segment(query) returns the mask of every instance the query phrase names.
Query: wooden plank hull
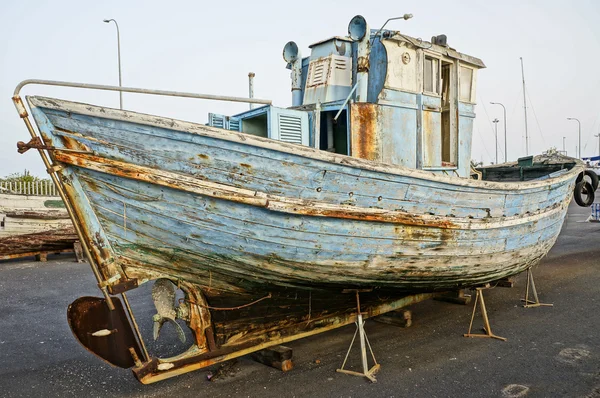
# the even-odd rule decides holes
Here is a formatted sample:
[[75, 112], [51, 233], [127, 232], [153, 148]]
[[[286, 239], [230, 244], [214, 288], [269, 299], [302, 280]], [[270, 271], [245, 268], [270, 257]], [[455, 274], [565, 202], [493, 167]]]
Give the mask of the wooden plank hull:
[[185, 291], [190, 314], [186, 319], [196, 335], [193, 348], [179, 357], [146, 363], [135, 371], [147, 383], [236, 355], [350, 323], [356, 309], [354, 296], [342, 293], [343, 289], [365, 289], [364, 308], [373, 316], [413, 301], [409, 294], [425, 294], [479, 285], [519, 273], [536, 263], [551, 249], [560, 231], [581, 164], [559, 176], [541, 181], [505, 183], [468, 180], [344, 156], [192, 123], [40, 97], [30, 97], [30, 107], [46, 144], [55, 148], [49, 155], [59, 167], [58, 175], [99, 271], [113, 292], [158, 278], [169, 278]]
[[[56, 146], [80, 143], [98, 156], [58, 154], [56, 159], [68, 164], [75, 202], [92, 228], [97, 228], [111, 253], [128, 274], [142, 279], [149, 270], [176, 277], [181, 274], [198, 284], [211, 278], [214, 289], [232, 290], [265, 291], [261, 285], [291, 286], [304, 288], [343, 287], [388, 287], [406, 291], [447, 289], [484, 283], [523, 271], [546, 254], [560, 231], [576, 174], [529, 184], [494, 184], [439, 177], [414, 170], [403, 175], [390, 165], [388, 173], [319, 159], [291, 151], [288, 145], [224, 131], [222, 140], [217, 139], [220, 130], [194, 125], [198, 131], [188, 132], [176, 126], [172, 130], [148, 125], [152, 118], [134, 123], [105, 118], [98, 110], [79, 115], [65, 103], [60, 110], [41, 99], [33, 100], [34, 114], [39, 124]], [[264, 145], [266, 141], [272, 147], [281, 146], [280, 152]]]

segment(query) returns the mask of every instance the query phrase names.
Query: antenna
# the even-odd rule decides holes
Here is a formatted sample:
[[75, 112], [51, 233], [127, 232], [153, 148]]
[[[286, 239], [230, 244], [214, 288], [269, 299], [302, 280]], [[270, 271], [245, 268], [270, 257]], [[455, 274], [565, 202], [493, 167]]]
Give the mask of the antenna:
[[526, 91], [524, 73], [523, 63], [523, 59], [521, 56], [520, 58], [522, 73], [523, 95], [524, 107], [525, 129], [525, 138], [526, 152], [526, 156], [530, 155], [529, 154], [529, 143], [527, 125], [527, 116], [526, 95]]
[[381, 32], [385, 26], [386, 26], [389, 21], [402, 19], [407, 20], [413, 18], [413, 14], [411, 14], [407, 13], [400, 17], [396, 17], [390, 18], [386, 21], [375, 35], [373, 38], [373, 42]]

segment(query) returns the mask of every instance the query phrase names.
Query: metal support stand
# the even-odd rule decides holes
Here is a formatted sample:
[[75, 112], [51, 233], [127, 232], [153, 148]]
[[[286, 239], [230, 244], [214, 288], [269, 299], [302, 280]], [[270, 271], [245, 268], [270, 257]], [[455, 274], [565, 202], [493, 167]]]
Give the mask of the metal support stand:
[[[525, 304], [522, 306], [525, 308], [530, 308], [544, 306], [548, 306], [552, 307], [554, 305], [552, 304], [540, 303], [537, 292], [531, 268], [527, 269], [527, 282], [525, 299], [521, 299]], [[532, 291], [533, 297], [535, 301], [529, 300], [529, 295], [530, 285]]]
[[[488, 317], [483, 295], [483, 290], [488, 288], [489, 286], [484, 287], [476, 287], [476, 297], [474, 305], [470, 324], [469, 329], [467, 333], [462, 336], [467, 337], [475, 337], [492, 338], [504, 341], [508, 339], [496, 335], [492, 332]], [[481, 311], [484, 324], [484, 328], [485, 334], [472, 334], [471, 332], [474, 319], [477, 308], [478, 301], [481, 303]]]
[[[376, 360], [368, 339], [364, 330], [364, 323], [360, 307], [359, 292], [360, 291], [356, 290], [357, 310], [357, 319], [355, 323], [357, 327], [346, 355], [341, 367], [335, 371], [351, 375], [366, 377], [369, 380], [374, 383], [376, 382], [375, 374], [379, 371], [380, 367]], [[358, 332], [359, 336], [360, 346], [361, 349], [362, 373], [343, 369], [346, 363]], [[366, 349], [367, 345], [368, 347], [374, 362], [374, 366], [369, 369]]]

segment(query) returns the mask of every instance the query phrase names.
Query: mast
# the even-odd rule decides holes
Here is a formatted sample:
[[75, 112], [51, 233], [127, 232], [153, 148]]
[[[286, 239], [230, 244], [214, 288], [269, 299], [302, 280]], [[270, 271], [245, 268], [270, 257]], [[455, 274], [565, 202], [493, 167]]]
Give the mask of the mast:
[[523, 60], [521, 56], [520, 58], [522, 74], [523, 94], [524, 109], [525, 127], [525, 138], [526, 152], [526, 156], [530, 155], [529, 154], [528, 146], [529, 142], [528, 143], [527, 116], [526, 96], [526, 92], [524, 75]]

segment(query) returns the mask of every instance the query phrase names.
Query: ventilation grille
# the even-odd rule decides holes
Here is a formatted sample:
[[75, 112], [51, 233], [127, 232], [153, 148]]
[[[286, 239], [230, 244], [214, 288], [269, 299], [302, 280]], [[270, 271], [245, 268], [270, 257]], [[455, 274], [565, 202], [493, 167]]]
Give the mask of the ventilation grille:
[[299, 144], [302, 144], [302, 127], [301, 118], [299, 117], [284, 115], [279, 115], [278, 122], [279, 124], [280, 140], [284, 142]]
[[334, 58], [334, 68], [338, 70], [346, 70], [347, 68], [347, 62], [346, 58]]
[[236, 117], [229, 117], [224, 115], [209, 113], [208, 124], [209, 126], [224, 129], [235, 131], [241, 131], [241, 120]]
[[218, 128], [225, 128], [225, 116], [211, 113], [209, 113], [209, 126], [210, 126]]
[[312, 87], [325, 84], [327, 81], [329, 73], [330, 62], [330, 58], [325, 58], [323, 59], [317, 60], [310, 63], [309, 68], [307, 87]]
[[234, 118], [229, 118], [228, 125], [228, 129], [234, 131], [240, 131], [240, 119]]

